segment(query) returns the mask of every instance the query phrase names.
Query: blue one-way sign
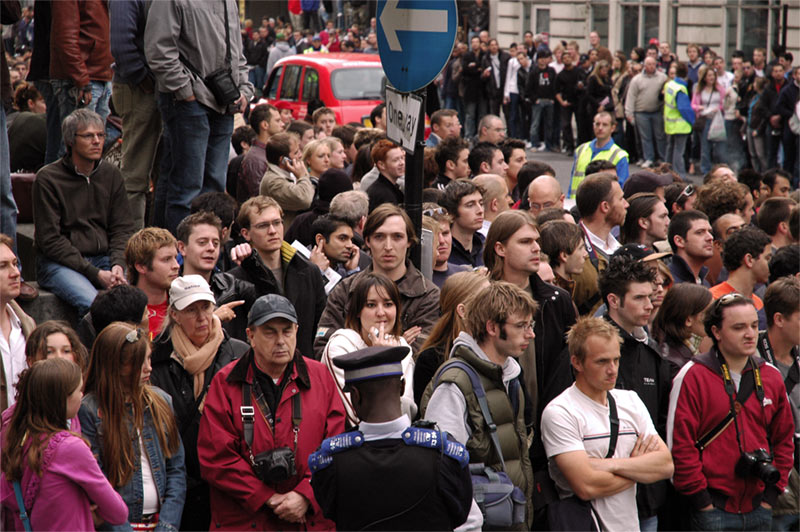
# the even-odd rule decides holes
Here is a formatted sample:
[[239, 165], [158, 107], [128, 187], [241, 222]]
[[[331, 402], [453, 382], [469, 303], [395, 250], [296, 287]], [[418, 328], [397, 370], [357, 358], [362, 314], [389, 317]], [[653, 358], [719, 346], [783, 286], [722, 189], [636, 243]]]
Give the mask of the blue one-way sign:
[[377, 28], [378, 46], [383, 69], [391, 85], [401, 92], [411, 92], [422, 88], [435, 79], [450, 57], [457, 30], [457, 13], [456, 0], [379, 0], [377, 8]]

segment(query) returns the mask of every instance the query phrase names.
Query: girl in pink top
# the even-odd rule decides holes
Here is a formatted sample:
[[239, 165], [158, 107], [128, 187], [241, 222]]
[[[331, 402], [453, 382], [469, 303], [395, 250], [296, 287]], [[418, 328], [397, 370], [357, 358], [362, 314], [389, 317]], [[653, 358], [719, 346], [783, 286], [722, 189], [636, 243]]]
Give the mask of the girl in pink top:
[[128, 510], [120, 495], [110, 486], [85, 441], [67, 428], [67, 420], [75, 417], [81, 404], [83, 383], [80, 368], [72, 361], [62, 358], [53, 358], [36, 362], [22, 373], [17, 387], [18, 399], [17, 406], [3, 434], [2, 460], [2, 474], [0, 478], [0, 503], [3, 509], [2, 530], [23, 530], [13, 484], [15, 480], [20, 482], [24, 504], [33, 530], [94, 530], [91, 504], [97, 505], [95, 512], [100, 519], [112, 524], [122, 524], [127, 520]]

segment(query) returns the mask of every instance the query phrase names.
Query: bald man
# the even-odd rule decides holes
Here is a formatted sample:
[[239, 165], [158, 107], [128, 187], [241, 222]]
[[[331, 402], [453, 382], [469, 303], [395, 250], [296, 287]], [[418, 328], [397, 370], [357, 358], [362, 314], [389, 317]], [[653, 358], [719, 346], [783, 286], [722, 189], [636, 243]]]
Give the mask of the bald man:
[[530, 184], [528, 188], [529, 209], [534, 218], [544, 209], [554, 207], [563, 208], [565, 196], [558, 181], [554, 177], [547, 175], [541, 175], [533, 180]]
[[472, 180], [482, 192], [484, 203], [484, 219], [482, 227], [478, 232], [486, 236], [493, 220], [502, 212], [509, 209], [512, 202], [511, 196], [505, 179], [498, 175], [494, 174], [480, 174]]

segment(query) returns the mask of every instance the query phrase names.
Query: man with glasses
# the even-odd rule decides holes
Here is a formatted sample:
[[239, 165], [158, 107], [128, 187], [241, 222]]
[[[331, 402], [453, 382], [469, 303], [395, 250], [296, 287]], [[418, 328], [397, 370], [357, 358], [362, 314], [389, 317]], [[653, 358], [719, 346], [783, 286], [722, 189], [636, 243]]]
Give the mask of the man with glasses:
[[297, 346], [303, 354], [311, 355], [315, 332], [326, 303], [325, 283], [318, 267], [303, 257], [289, 243], [284, 241], [283, 209], [273, 198], [266, 196], [254, 196], [241, 205], [237, 220], [243, 238], [248, 242], [237, 246], [231, 252], [231, 259], [241, 265], [230, 272], [235, 278], [252, 282], [259, 295], [278, 294], [288, 297], [296, 310], [299, 327]]
[[756, 355], [758, 336], [758, 317], [752, 301], [738, 294], [728, 294], [715, 301], [705, 314], [704, 329], [713, 342], [712, 349], [688, 362], [674, 379], [670, 399], [667, 434], [675, 465], [673, 485], [690, 502], [692, 530], [771, 530], [772, 507], [787, 485], [787, 477], [792, 466], [794, 425], [783, 377], [778, 369]]
[[126, 282], [124, 253], [127, 240], [134, 233], [135, 228], [122, 175], [116, 167], [102, 160], [105, 131], [103, 119], [96, 113], [87, 109], [80, 109], [68, 114], [62, 125], [62, 133], [67, 150], [64, 157], [40, 169], [33, 184], [32, 197], [34, 204], [35, 243], [38, 250], [38, 281], [41, 286], [51, 291], [76, 309], [81, 316], [87, 312], [99, 288], [106, 289]]
[[[660, 355], [657, 345], [649, 336], [646, 329], [653, 310], [654, 284], [656, 280], [656, 269], [642, 259], [658, 260], [643, 246], [624, 246], [613, 255], [607, 268], [599, 275], [599, 289], [607, 307], [604, 318], [616, 327], [622, 341], [620, 349], [621, 356], [616, 388], [634, 391], [643, 402], [657, 431], [662, 438], [666, 437], [665, 427], [670, 385], [670, 366]], [[665, 480], [651, 484], [640, 484], [637, 493], [637, 502], [640, 530], [656, 530], [658, 523], [657, 513], [667, 500], [667, 485]]]

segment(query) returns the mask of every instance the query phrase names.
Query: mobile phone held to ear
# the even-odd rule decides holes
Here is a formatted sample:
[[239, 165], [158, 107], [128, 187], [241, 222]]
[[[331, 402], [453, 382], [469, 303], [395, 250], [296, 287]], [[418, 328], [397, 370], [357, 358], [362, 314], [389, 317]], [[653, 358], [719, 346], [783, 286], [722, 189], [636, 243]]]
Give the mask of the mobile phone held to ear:
[[288, 166], [292, 164], [292, 160], [288, 157], [283, 157], [282, 159], [282, 163]]

